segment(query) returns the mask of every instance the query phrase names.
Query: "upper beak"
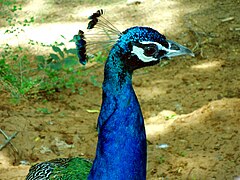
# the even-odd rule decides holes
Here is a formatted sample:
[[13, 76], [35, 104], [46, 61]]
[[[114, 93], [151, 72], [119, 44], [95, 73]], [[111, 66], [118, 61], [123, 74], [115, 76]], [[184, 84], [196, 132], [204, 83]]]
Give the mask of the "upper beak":
[[189, 55], [194, 57], [194, 53], [189, 49], [188, 48], [173, 41], [169, 40], [167, 40], [168, 44], [169, 44], [168, 48], [164, 49], [167, 51], [165, 55], [165, 57], [171, 58], [172, 57], [183, 55]]

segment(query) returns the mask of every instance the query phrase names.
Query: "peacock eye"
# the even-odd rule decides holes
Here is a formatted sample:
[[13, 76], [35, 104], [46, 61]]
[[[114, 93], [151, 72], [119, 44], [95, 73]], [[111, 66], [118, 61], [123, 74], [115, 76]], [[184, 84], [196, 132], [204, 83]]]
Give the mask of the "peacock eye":
[[149, 45], [145, 47], [144, 48], [144, 55], [149, 56], [153, 56], [158, 50], [157, 46], [154, 44], [150, 44], [152, 45]]

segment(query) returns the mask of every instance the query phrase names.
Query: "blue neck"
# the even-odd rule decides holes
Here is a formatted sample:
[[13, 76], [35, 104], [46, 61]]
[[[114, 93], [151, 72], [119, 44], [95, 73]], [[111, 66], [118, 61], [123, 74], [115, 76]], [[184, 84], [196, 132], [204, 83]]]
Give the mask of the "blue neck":
[[135, 179], [142, 180], [146, 179], [146, 137], [144, 123], [139, 103], [132, 86], [132, 72], [125, 71], [117, 53], [109, 53], [111, 54], [106, 62], [103, 86], [103, 100], [100, 114], [98, 120], [98, 129], [99, 127], [98, 141], [95, 159], [90, 173], [88, 179], [117, 179], [115, 180], [124, 179]]

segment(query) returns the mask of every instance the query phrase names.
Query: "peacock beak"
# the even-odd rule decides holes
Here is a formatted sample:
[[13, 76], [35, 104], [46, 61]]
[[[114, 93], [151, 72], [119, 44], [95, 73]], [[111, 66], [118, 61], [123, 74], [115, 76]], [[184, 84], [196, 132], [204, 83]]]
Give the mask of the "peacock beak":
[[167, 40], [168, 44], [169, 44], [168, 48], [165, 49], [166, 52], [165, 57], [169, 58], [182, 55], [189, 55], [193, 57], [195, 56], [193, 52], [189, 49], [188, 48], [173, 41], [169, 40]]

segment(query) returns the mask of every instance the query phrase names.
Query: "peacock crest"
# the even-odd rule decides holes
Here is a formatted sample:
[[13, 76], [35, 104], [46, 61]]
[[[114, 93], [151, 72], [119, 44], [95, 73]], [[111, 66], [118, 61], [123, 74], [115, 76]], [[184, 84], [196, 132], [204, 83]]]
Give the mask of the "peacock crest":
[[[90, 16], [87, 18], [90, 20], [88, 23], [86, 31], [88, 31], [86, 35], [83, 30], [79, 30], [78, 34], [74, 35], [73, 39], [76, 45], [77, 54], [80, 62], [81, 64], [85, 65], [90, 57], [99, 50], [101, 50], [108, 51], [111, 47], [116, 41], [121, 34], [121, 32], [109, 21], [103, 16], [104, 12], [102, 9], [98, 10]], [[92, 33], [92, 29], [96, 29], [96, 32]]]

